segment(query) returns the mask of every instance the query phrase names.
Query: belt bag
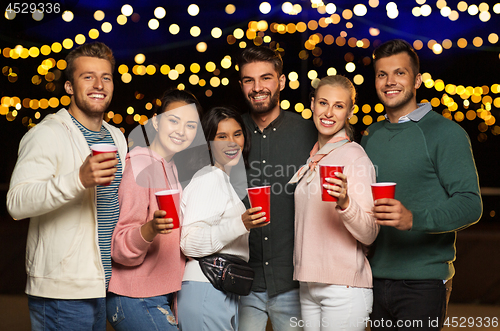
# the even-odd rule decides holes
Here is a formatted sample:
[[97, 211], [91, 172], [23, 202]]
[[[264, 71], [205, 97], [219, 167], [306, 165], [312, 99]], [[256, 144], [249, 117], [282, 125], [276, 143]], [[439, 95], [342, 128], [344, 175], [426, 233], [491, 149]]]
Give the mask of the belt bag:
[[229, 254], [215, 254], [200, 258], [196, 258], [199, 262], [202, 271], [207, 278], [215, 288], [226, 293], [231, 293], [245, 296], [250, 293], [254, 276], [254, 272], [247, 262], [240, 258]]

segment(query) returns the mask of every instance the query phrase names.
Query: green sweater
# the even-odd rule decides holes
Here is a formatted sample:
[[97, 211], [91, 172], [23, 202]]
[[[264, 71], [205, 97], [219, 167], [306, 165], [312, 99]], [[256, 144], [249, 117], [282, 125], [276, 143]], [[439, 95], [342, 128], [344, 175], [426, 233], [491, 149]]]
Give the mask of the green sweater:
[[455, 244], [456, 232], [477, 222], [481, 216], [482, 206], [477, 173], [468, 136], [460, 126], [436, 113], [431, 110], [418, 121], [411, 121], [403, 123], [377, 122], [370, 126], [362, 140], [362, 144], [373, 163], [377, 172], [377, 182], [397, 182], [395, 199], [399, 200], [413, 215], [413, 226], [411, 231], [400, 231], [390, 226], [383, 226], [375, 242], [370, 262], [374, 278], [409, 280], [436, 279], [450, 279], [454, 274], [453, 262], [456, 254]]

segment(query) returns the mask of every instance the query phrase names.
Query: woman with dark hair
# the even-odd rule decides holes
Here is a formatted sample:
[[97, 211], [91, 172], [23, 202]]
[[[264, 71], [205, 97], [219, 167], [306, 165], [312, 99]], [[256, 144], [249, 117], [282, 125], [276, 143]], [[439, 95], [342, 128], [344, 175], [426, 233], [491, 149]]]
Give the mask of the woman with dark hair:
[[180, 291], [185, 259], [180, 249], [180, 229], [172, 229], [172, 219], [163, 210], [159, 210], [155, 193], [162, 190], [175, 189], [182, 191], [178, 178], [176, 165], [173, 160], [174, 155], [193, 145], [196, 137], [201, 134], [199, 122], [201, 108], [196, 98], [189, 92], [175, 89], [167, 91], [161, 100], [161, 108], [150, 120], [153, 134], [147, 133], [140, 126], [129, 135], [129, 142], [137, 146], [127, 154], [125, 169], [119, 190], [120, 216], [112, 237], [111, 255], [114, 260], [107, 301], [107, 318], [115, 330], [177, 330], [176, 320], [170, 308], [175, 292]]
[[[184, 216], [184, 222], [181, 235], [181, 250], [188, 258], [178, 302], [179, 312], [179, 329], [188, 331], [195, 330], [237, 330], [237, 319], [239, 295], [219, 291], [212, 285], [202, 271], [196, 258], [218, 253], [231, 254], [247, 261], [249, 257], [248, 237], [250, 229], [267, 225], [265, 213], [260, 213], [261, 207], [251, 208], [246, 210], [237, 191], [245, 191], [234, 187], [231, 183], [243, 183], [246, 187], [246, 176], [244, 171], [240, 172], [238, 168], [243, 169], [248, 155], [250, 142], [241, 116], [233, 109], [217, 107], [210, 110], [202, 120], [202, 124], [210, 154], [211, 164], [197, 172], [191, 182], [184, 190], [181, 206]], [[231, 178], [237, 173], [245, 180], [239, 181]]]

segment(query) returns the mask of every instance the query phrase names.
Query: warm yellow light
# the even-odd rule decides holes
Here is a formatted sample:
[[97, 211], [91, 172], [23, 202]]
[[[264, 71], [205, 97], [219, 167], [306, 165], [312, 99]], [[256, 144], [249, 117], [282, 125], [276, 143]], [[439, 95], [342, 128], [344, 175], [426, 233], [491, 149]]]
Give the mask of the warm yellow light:
[[263, 14], [268, 14], [271, 10], [272, 9], [270, 4], [267, 2], [262, 2], [259, 7], [260, 12]]
[[289, 87], [293, 90], [295, 90], [299, 88], [300, 86], [300, 82], [298, 81], [289, 81]]
[[468, 6], [466, 2], [464, 1], [460, 1], [457, 5], [457, 9], [462, 12], [465, 12], [467, 10]]
[[185, 71], [185, 66], [182, 64], [177, 64], [174, 69], [180, 74], [183, 74]]
[[94, 19], [98, 21], [102, 21], [105, 17], [105, 13], [103, 11], [99, 10], [97, 10], [94, 14]]
[[80, 45], [84, 44], [86, 40], [86, 38], [83, 34], [79, 34], [75, 36], [75, 42]]
[[481, 13], [480, 11], [479, 18], [482, 22], [486, 22], [490, 20], [491, 16], [491, 14], [487, 11], [482, 11]]
[[345, 67], [347, 72], [354, 72], [356, 68], [356, 65], [352, 62], [348, 62]]
[[43, 45], [40, 49], [41, 54], [45, 55], [45, 56], [49, 55], [51, 51], [51, 47], [47, 45]]
[[190, 66], [190, 71], [193, 73], [197, 73], [199, 72], [201, 68], [199, 64], [197, 63], [192, 63]]
[[205, 65], [205, 69], [209, 72], [211, 72], [215, 71], [216, 67], [215, 63], [213, 62], [209, 62]]
[[221, 60], [221, 64], [222, 68], [227, 69], [229, 69], [231, 67], [232, 63], [230, 57], [225, 57], [225, 58]]
[[299, 113], [303, 111], [305, 108], [305, 106], [301, 103], [297, 103], [294, 108], [296, 112], [300, 112]]
[[198, 15], [200, 10], [199, 11], [199, 7], [195, 4], [190, 4], [192, 5], [189, 5], [187, 10], [189, 14], [189, 15], [194, 16]]
[[189, 82], [191, 85], [195, 85], [198, 84], [199, 80], [199, 77], [197, 75], [193, 74], [192, 75], [191, 74], [189, 78]]
[[128, 17], [122, 14], [117, 17], [117, 23], [120, 25], [124, 25], [126, 24], [128, 19], [126, 18]]
[[175, 80], [179, 77], [179, 73], [175, 70], [170, 70], [168, 74], [168, 76], [171, 80]]
[[364, 77], [360, 74], [356, 75], [355, 75], [353, 79], [354, 84], [359, 85], [363, 84], [364, 82]]
[[363, 16], [367, 14], [367, 9], [365, 5], [362, 4], [358, 4], [354, 6], [353, 11], [356, 16]]
[[205, 42], [199, 42], [196, 46], [196, 50], [201, 53], [205, 52], [206, 51], [208, 46], [207, 45]]
[[39, 56], [40, 52], [40, 50], [36, 47], [31, 47], [29, 50], [29, 55], [34, 58]]
[[477, 6], [478, 5], [473, 4], [468, 7], [468, 13], [473, 16], [477, 14], [478, 14], [479, 10]]
[[54, 42], [51, 47], [52, 51], [55, 53], [59, 53], [62, 49], [62, 45], [60, 43], [56, 42]]
[[159, 25], [159, 21], [156, 19], [150, 19], [148, 23], [148, 27], [152, 30], [154, 30], [158, 29]]
[[370, 113], [371, 109], [371, 106], [367, 104], [363, 105], [361, 108], [362, 112], [366, 114]]
[[466, 47], [468, 43], [466, 39], [464, 38], [460, 38], [457, 42], [457, 46], [460, 48], [464, 48]]
[[62, 19], [66, 22], [71, 22], [74, 18], [74, 14], [72, 12], [67, 10], [68, 11], [64, 11], [62, 15]]
[[432, 51], [436, 54], [441, 54], [443, 50], [443, 47], [438, 43], [434, 43], [436, 44], [432, 45]]
[[171, 70], [169, 66], [165, 64], [160, 67], [160, 72], [164, 75], [168, 75], [168, 74], [170, 71]]
[[121, 12], [122, 14], [126, 16], [131, 16], [133, 14], [133, 10], [132, 6], [131, 6], [127, 4], [123, 6], [122, 5]]
[[363, 124], [367, 125], [367, 126], [372, 124], [373, 122], [373, 118], [369, 115], [365, 115], [363, 118]]
[[481, 37], [475, 37], [473, 40], [473, 45], [476, 47], [481, 47], [483, 45], [483, 41]]
[[332, 76], [337, 74], [337, 70], [335, 68], [331, 67], [327, 69], [327, 74], [328, 76]]
[[158, 7], [154, 10], [154, 14], [157, 19], [163, 19], [166, 15], [166, 10], [162, 7]]
[[140, 53], [138, 54], [134, 57], [134, 61], [138, 64], [143, 64], [145, 62], [146, 58], [144, 54]]
[[62, 44], [65, 49], [71, 49], [73, 46], [74, 45], [73, 40], [72, 40], [68, 38], [64, 40]]
[[236, 39], [240, 39], [244, 37], [245, 34], [243, 30], [239, 28], [238, 28], [234, 30], [233, 34]]
[[212, 29], [211, 34], [213, 38], [220, 38], [222, 35], [222, 30], [220, 28], [216, 27]]
[[192, 26], [190, 30], [190, 34], [194, 37], [198, 37], [201, 33], [201, 29], [197, 26]]
[[225, 8], [225, 12], [230, 15], [234, 13], [236, 10], [236, 9], [235, 5], [231, 4], [228, 4]]
[[459, 13], [456, 11], [454, 10], [453, 9], [448, 17], [451, 21], [455, 21], [458, 20], [459, 16]]
[[369, 30], [369, 34], [372, 36], [378, 36], [380, 34], [380, 30], [376, 28], [372, 27], [370, 27]]
[[173, 35], [175, 35], [179, 33], [180, 31], [180, 27], [176, 24], [171, 24], [169, 27], [169, 32]]
[[318, 77], [318, 74], [316, 70], [310, 70], [307, 75], [310, 80], [312, 80]]
[[154, 75], [156, 72], [156, 67], [153, 65], [148, 65], [146, 69], [147, 74], [150, 75]]
[[97, 39], [99, 36], [99, 31], [96, 29], [91, 29], [89, 32], [89, 37], [92, 39]]

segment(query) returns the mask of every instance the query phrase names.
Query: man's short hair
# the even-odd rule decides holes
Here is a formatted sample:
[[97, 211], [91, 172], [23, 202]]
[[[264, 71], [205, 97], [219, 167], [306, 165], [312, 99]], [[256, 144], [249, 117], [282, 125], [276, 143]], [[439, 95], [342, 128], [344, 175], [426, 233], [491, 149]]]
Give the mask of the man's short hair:
[[73, 77], [75, 70], [74, 61], [78, 58], [83, 56], [88, 57], [93, 57], [106, 60], [110, 62], [112, 69], [111, 67], [113, 73], [115, 65], [115, 60], [113, 54], [111, 50], [108, 46], [101, 42], [95, 42], [82, 45], [71, 51], [66, 57], [67, 66], [65, 72], [67, 79], [73, 84], [74, 77]]
[[283, 62], [281, 56], [278, 51], [269, 48], [264, 46], [253, 46], [255, 47], [246, 48], [240, 55], [238, 59], [238, 66], [241, 74], [241, 68], [246, 64], [257, 62], [268, 62], [273, 65], [275, 70], [278, 74], [278, 78], [282, 75], [283, 71]]
[[405, 53], [408, 54], [411, 60], [411, 64], [412, 70], [415, 77], [420, 71], [420, 67], [419, 58], [414, 49], [409, 43], [404, 40], [400, 39], [393, 39], [382, 44], [374, 50], [373, 55], [373, 61], [375, 66], [376, 61], [380, 59], [401, 53]]

